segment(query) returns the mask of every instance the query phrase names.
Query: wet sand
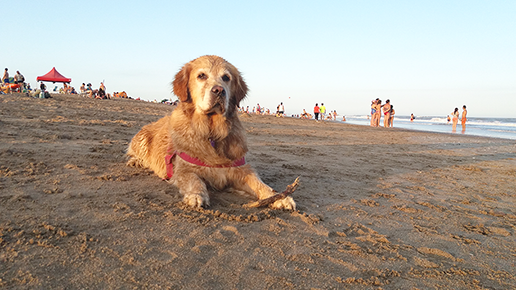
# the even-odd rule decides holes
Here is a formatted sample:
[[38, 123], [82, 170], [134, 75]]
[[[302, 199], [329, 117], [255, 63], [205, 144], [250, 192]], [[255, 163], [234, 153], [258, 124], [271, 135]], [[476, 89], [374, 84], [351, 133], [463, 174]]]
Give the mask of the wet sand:
[[3, 289], [120, 289], [132, 288], [211, 289], [505, 289], [516, 288], [516, 142], [509, 140], [381, 128], [267, 116], [245, 115], [241, 117], [247, 132], [250, 150], [247, 158], [265, 182], [277, 190], [282, 190], [299, 175], [302, 183], [293, 196], [299, 206], [296, 212], [241, 208], [249, 199], [227, 192], [212, 192], [210, 208], [198, 210], [184, 207], [177, 189], [145, 170], [125, 166], [124, 151], [132, 136], [144, 125], [170, 113], [172, 106], [127, 100], [93, 100], [76, 96], [56, 95], [51, 99], [36, 99], [14, 94], [0, 96], [0, 285]]

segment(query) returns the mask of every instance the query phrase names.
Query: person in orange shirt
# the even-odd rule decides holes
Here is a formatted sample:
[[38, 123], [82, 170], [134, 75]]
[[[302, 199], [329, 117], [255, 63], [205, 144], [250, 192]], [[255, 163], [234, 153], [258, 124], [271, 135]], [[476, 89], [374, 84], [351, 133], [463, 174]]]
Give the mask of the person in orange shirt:
[[319, 109], [318, 103], [316, 103], [314, 109], [315, 120], [316, 119], [318, 121], [320, 111], [320, 107]]

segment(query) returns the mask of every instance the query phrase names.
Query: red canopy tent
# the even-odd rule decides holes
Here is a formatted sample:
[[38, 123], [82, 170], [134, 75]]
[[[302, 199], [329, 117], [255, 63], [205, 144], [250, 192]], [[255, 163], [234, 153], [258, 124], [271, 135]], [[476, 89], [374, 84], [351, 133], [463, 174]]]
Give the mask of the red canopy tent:
[[38, 76], [37, 79], [37, 81], [46, 81], [55, 83], [56, 82], [69, 83], [71, 82], [71, 78], [67, 78], [60, 74], [54, 67], [51, 71], [46, 74], [42, 76]]

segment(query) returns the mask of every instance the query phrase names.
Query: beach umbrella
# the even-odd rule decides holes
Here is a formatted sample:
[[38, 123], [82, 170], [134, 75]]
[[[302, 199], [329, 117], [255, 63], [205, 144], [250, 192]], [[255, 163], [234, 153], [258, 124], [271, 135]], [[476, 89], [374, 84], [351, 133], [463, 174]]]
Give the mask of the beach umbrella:
[[54, 66], [53, 69], [46, 74], [42, 76], [38, 76], [37, 79], [37, 81], [43, 81], [56, 83], [54, 82], [69, 83], [71, 82], [71, 78], [67, 78], [59, 73], [55, 68]]

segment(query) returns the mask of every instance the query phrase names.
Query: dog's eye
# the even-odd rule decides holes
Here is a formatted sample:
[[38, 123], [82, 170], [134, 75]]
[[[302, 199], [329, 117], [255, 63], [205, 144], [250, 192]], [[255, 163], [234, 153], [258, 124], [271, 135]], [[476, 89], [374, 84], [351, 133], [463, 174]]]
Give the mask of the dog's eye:
[[202, 73], [200, 73], [197, 78], [201, 80], [206, 80], [208, 77], [206, 74]]
[[230, 77], [227, 75], [223, 75], [222, 78], [222, 80], [226, 82], [230, 81]]

